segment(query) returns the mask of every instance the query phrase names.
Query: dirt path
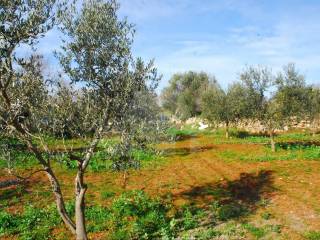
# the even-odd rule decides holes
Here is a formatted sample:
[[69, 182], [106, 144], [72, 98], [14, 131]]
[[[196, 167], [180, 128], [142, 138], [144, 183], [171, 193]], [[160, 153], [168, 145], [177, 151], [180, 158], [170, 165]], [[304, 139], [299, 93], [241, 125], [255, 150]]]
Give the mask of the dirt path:
[[[307, 231], [316, 230], [320, 230], [320, 209], [319, 205], [320, 195], [319, 187], [320, 181], [319, 175], [320, 169], [320, 163], [316, 161], [279, 161], [248, 163], [239, 161], [237, 162], [227, 162], [217, 157], [217, 153], [228, 149], [250, 153], [254, 151], [258, 152], [261, 151], [261, 146], [252, 144], [248, 145], [242, 144], [201, 145], [204, 141], [187, 140], [175, 144], [163, 146], [166, 149], [176, 149], [179, 154], [182, 148], [185, 154], [171, 155], [169, 163], [156, 171], [137, 173], [131, 176], [128, 188], [133, 189], [143, 189], [154, 195], [164, 195], [168, 193], [172, 194], [175, 204], [179, 205], [192, 201], [204, 205], [209, 201], [215, 198], [209, 190], [213, 191], [217, 186], [235, 183], [240, 180], [245, 186], [237, 186], [244, 191], [238, 194], [246, 195], [258, 190], [259, 199], [269, 198], [270, 202], [267, 208], [275, 217], [278, 223], [283, 226], [283, 230], [289, 239], [301, 239], [301, 234]], [[270, 175], [271, 182], [259, 182], [259, 175], [263, 172], [268, 172]], [[266, 186], [258, 186], [262, 189], [255, 189], [259, 183]], [[247, 176], [246, 180], [243, 176]]]

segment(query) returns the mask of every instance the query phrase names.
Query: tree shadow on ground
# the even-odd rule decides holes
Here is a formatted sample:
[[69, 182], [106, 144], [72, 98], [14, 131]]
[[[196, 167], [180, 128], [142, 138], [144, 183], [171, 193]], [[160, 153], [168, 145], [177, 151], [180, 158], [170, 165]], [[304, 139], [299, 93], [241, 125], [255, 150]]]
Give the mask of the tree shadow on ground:
[[218, 213], [225, 216], [220, 217], [225, 220], [232, 218], [241, 217], [252, 213], [257, 210], [257, 208], [263, 204], [268, 202], [273, 192], [277, 190], [273, 185], [273, 172], [269, 170], [262, 170], [257, 173], [241, 173], [238, 179], [227, 181], [229, 180], [223, 180], [210, 184], [194, 187], [191, 189], [172, 196], [173, 200], [184, 199], [191, 205], [200, 205], [204, 209], [212, 209], [212, 204], [217, 204], [222, 212]]
[[169, 156], [186, 156], [190, 154], [195, 153], [207, 151], [216, 148], [212, 145], [206, 145], [208, 146], [190, 147], [172, 148], [167, 148], [162, 151], [164, 151], [164, 155], [168, 157]]
[[294, 149], [301, 149], [310, 147], [315, 146], [320, 146], [320, 141], [292, 141], [288, 142], [282, 142], [276, 143], [277, 147], [278, 147], [285, 150]]
[[[170, 137], [169, 142], [177, 142], [184, 141], [186, 140], [199, 138], [200, 137], [196, 134], [177, 134], [176, 136], [172, 136]], [[168, 140], [167, 138], [162, 139], [164, 140]]]
[[28, 185], [28, 183], [22, 183], [20, 182], [16, 184], [11, 184], [5, 187], [1, 187], [0, 190], [0, 201], [9, 200], [14, 198], [18, 198], [25, 194], [29, 193], [26, 189]]
[[231, 132], [231, 134], [230, 135], [234, 137], [242, 139], [250, 137], [264, 137], [268, 138], [271, 136], [266, 132], [262, 132], [254, 133], [242, 130], [238, 130], [240, 131]]
[[178, 141], [182, 141], [190, 139], [194, 139], [199, 138], [199, 136], [195, 134], [191, 134], [189, 135], [185, 135], [177, 136], [179, 137], [175, 140]]

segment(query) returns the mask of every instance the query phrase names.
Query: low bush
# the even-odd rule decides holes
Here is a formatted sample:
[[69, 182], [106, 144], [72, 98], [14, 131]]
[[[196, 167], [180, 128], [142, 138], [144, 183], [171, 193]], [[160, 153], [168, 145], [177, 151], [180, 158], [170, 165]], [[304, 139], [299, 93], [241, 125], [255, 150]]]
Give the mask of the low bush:
[[188, 128], [183, 129], [179, 129], [172, 127], [174, 128], [169, 128], [167, 131], [167, 136], [170, 141], [177, 141], [185, 139], [190, 137], [194, 137], [198, 132], [198, 130], [192, 129], [186, 129]]
[[29, 205], [24, 211], [21, 215], [15, 214], [10, 214], [4, 211], [0, 211], [0, 220], [1, 224], [0, 229], [0, 236], [10, 235], [13, 234], [18, 235], [21, 240], [45, 239], [49, 239], [50, 233], [53, 227], [57, 226], [61, 222], [57, 212], [52, 207], [45, 209], [39, 209]]
[[194, 215], [196, 214], [192, 213], [190, 209], [189, 208], [185, 208], [183, 212], [182, 219], [182, 226], [184, 230], [187, 230], [192, 229], [196, 227], [198, 223]]
[[197, 239], [205, 240], [209, 240], [214, 239], [214, 238], [222, 235], [223, 234], [219, 231], [215, 229], [209, 228], [211, 229], [206, 229], [199, 232], [196, 236]]
[[319, 240], [320, 238], [320, 231], [309, 231], [311, 232], [307, 232], [305, 235], [305, 238], [308, 240]]
[[18, 222], [16, 217], [8, 213], [7, 212], [2, 210], [1, 212], [0, 210], [0, 237], [6, 235], [4, 234], [8, 234], [15, 233], [15, 232], [17, 228], [19, 223]]
[[170, 227], [169, 220], [166, 215], [167, 210], [167, 206], [162, 203], [156, 199], [152, 199], [146, 195], [143, 191], [131, 191], [123, 194], [119, 198], [114, 201], [111, 207], [112, 215], [110, 224], [114, 232], [113, 234], [113, 238], [116, 236], [124, 236], [128, 237], [132, 239], [152, 239], [159, 238], [163, 231], [169, 234]]
[[104, 200], [110, 199], [111, 198], [115, 196], [115, 192], [109, 191], [102, 191], [100, 195], [101, 195], [101, 199]]
[[[88, 206], [85, 213], [86, 215], [88, 232], [99, 232], [109, 230], [110, 238], [115, 239], [153, 239], [168, 236], [172, 236], [172, 231], [174, 224], [167, 216], [167, 206], [158, 199], [153, 199], [148, 196], [142, 191], [131, 191], [123, 194], [114, 200], [110, 207], [94, 206]], [[62, 223], [54, 205], [43, 209], [35, 208], [31, 206], [26, 208], [22, 214], [11, 214], [4, 211], [0, 211], [0, 237], [5, 236], [16, 235], [19, 239], [28, 240], [43, 240], [52, 238], [51, 229]], [[74, 217], [74, 203], [68, 202], [66, 206], [67, 212]]]
[[227, 221], [231, 219], [240, 217], [247, 213], [248, 211], [245, 207], [235, 202], [233, 202], [226, 204], [220, 204], [219, 202], [215, 201], [211, 203], [211, 210], [216, 220], [223, 221]]
[[245, 229], [249, 231], [256, 239], [259, 239], [263, 237], [267, 234], [267, 232], [264, 228], [260, 228], [248, 223], [243, 225]]

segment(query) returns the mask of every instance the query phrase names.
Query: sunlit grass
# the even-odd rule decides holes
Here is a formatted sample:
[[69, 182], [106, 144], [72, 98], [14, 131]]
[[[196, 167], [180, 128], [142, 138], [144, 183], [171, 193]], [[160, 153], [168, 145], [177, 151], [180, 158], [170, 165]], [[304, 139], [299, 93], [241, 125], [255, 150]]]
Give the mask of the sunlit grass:
[[[102, 234], [108, 239], [112, 237], [116, 239], [128, 238], [128, 234], [142, 234], [147, 228], [149, 239], [155, 236], [162, 236], [161, 234], [189, 239], [194, 236], [198, 239], [210, 239], [215, 238], [238, 239], [250, 236], [254, 239], [261, 239], [281, 235], [282, 226], [274, 222], [274, 212], [255, 215], [252, 210], [238, 206], [238, 202], [229, 200], [231, 192], [226, 192], [223, 184], [204, 189], [202, 193], [213, 198], [203, 207], [196, 206], [191, 204], [185, 207], [170, 205], [172, 200], [168, 199], [167, 212], [163, 213], [162, 224], [160, 229], [155, 225], [159, 222], [157, 208], [148, 210], [137, 217], [135, 212], [128, 216], [134, 219], [135, 223], [127, 222], [127, 216], [118, 219], [112, 218], [119, 215], [111, 210], [112, 202], [127, 190], [121, 187], [121, 175], [112, 170], [112, 160], [107, 150], [119, 142], [117, 137], [103, 139], [100, 144], [90, 163], [87, 176], [88, 190], [86, 200], [89, 204], [87, 209], [88, 229], [91, 234], [97, 233]], [[290, 132], [276, 135], [277, 148], [275, 153], [270, 150], [269, 137], [264, 135], [251, 135], [243, 131], [231, 130], [230, 139], [226, 139], [224, 130], [209, 129], [202, 131], [188, 127], [184, 129], [171, 129], [171, 135], [182, 136], [184, 138], [165, 142], [167, 148], [176, 150], [169, 154], [161, 154], [161, 148], [139, 149], [132, 149], [132, 156], [141, 162], [142, 176], [149, 170], [155, 171], [158, 165], [160, 169], [171, 166], [176, 161], [180, 161], [181, 167], [188, 167], [188, 160], [196, 161], [199, 153], [199, 164], [202, 164], [201, 160], [226, 162], [226, 169], [228, 163], [242, 163], [259, 167], [261, 162], [287, 161], [294, 163], [302, 173], [313, 174], [314, 172], [307, 161], [320, 161], [319, 134], [315, 137], [306, 132]], [[53, 229], [60, 229], [64, 227], [53, 209], [42, 208], [52, 201], [52, 193], [49, 186], [43, 181], [33, 183], [32, 188], [17, 188], [1, 191], [0, 205], [3, 209], [0, 213], [2, 219], [9, 227], [0, 231], [10, 236], [19, 236], [21, 240], [25, 236], [37, 239], [53, 234]], [[63, 190], [67, 201], [73, 199], [73, 180], [76, 170], [76, 163], [65, 164], [63, 157], [57, 157], [52, 163], [55, 170], [61, 181]], [[28, 152], [20, 143], [10, 139], [12, 146], [21, 146], [13, 151], [14, 156], [18, 161], [16, 167], [22, 171], [39, 166], [33, 155]], [[272, 168], [279, 177], [287, 178], [293, 176], [289, 168], [281, 168], [282, 163]], [[169, 191], [175, 191], [183, 182], [177, 182], [174, 176], [171, 182], [162, 182], [161, 186]], [[62, 143], [69, 146], [76, 146], [77, 150], [88, 143], [83, 139], [67, 140]], [[126, 211], [137, 211], [131, 205], [132, 199], [123, 198], [120, 208]], [[22, 228], [19, 230], [16, 225], [29, 226], [20, 224], [21, 221], [33, 221], [39, 228], [34, 227], [28, 232]], [[140, 173], [133, 169], [129, 174], [129, 188], [140, 184], [134, 181]], [[33, 204], [33, 208], [21, 208], [14, 214], [8, 210], [21, 205], [28, 205]], [[304, 236], [308, 239], [317, 239], [319, 232], [306, 232]], [[52, 150], [61, 148], [61, 140], [52, 140], [51, 144]], [[30, 215], [41, 216], [47, 216], [47, 220], [38, 222]], [[260, 218], [260, 222], [250, 221], [246, 217], [251, 215]], [[261, 199], [256, 203], [256, 207], [266, 208], [269, 204], [260, 205]], [[147, 204], [143, 201], [154, 201], [145, 195], [140, 203]], [[0, 169], [5, 167], [5, 160], [0, 158]], [[183, 174], [179, 172], [179, 165], [175, 165], [177, 174]], [[69, 211], [73, 208], [72, 203], [68, 205]], [[183, 175], [181, 179], [186, 179], [190, 176]], [[201, 225], [209, 222], [208, 228]], [[64, 239], [58, 235], [53, 235], [59, 239]], [[96, 179], [97, 173], [101, 177]], [[158, 183], [154, 182], [153, 187]], [[146, 178], [150, 181], [150, 176]]]

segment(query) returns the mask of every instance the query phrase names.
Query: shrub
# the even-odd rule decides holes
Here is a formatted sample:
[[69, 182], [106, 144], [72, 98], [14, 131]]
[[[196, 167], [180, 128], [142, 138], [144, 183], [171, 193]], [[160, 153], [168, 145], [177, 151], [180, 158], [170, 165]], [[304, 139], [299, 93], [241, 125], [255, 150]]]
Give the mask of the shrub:
[[211, 205], [211, 208], [216, 219], [222, 221], [226, 221], [233, 218], [237, 218], [241, 216], [247, 212], [246, 208], [237, 203], [232, 202], [227, 204], [222, 205], [218, 202], [214, 201]]
[[183, 225], [183, 228], [186, 230], [195, 228], [197, 226], [197, 222], [194, 216], [189, 208], [186, 208], [183, 212], [183, 223], [182, 221]]
[[259, 228], [254, 226], [254, 225], [248, 223], [243, 225], [245, 229], [246, 229], [254, 236], [258, 239], [259, 239], [265, 236], [267, 232], [266, 231], [264, 228]]
[[209, 240], [214, 239], [214, 238], [219, 236], [223, 234], [222, 233], [215, 229], [209, 228], [211, 229], [207, 229], [202, 231], [198, 233], [196, 237], [197, 237], [197, 239], [205, 240]]
[[265, 220], [269, 220], [272, 216], [272, 214], [268, 212], [265, 212], [261, 214], [261, 217]]
[[169, 128], [167, 131], [167, 135], [170, 141], [175, 141], [182, 140], [186, 138], [195, 136], [197, 132], [196, 130], [192, 129], [178, 129], [174, 127], [173, 128]]
[[26, 240], [39, 240], [50, 239], [50, 234], [51, 228], [55, 226], [60, 223], [60, 219], [56, 210], [52, 207], [45, 209], [39, 209], [29, 205], [24, 211], [21, 215], [17, 215], [11, 214], [4, 212], [5, 211], [0, 212], [0, 224], [1, 222], [0, 231], [0, 236], [13, 234], [17, 234], [19, 237], [19, 239]]
[[311, 232], [307, 232], [305, 235], [305, 238], [309, 240], [319, 240], [320, 238], [320, 231], [309, 231]]
[[153, 239], [159, 237], [163, 229], [170, 230], [169, 224], [169, 219], [166, 217], [167, 207], [157, 199], [152, 199], [146, 195], [143, 191], [131, 191], [123, 194], [117, 199], [113, 203], [111, 207], [112, 214], [111, 219], [111, 227], [114, 231], [114, 236], [130, 236], [131, 238], [148, 239]]
[[102, 191], [101, 194], [101, 199], [104, 200], [108, 199], [116, 195], [115, 194], [115, 193], [111, 191]]
[[1, 210], [3, 211], [0, 211], [0, 236], [2, 236], [6, 234], [10, 234], [13, 233], [18, 226], [19, 225], [18, 220], [18, 218], [10, 214], [5, 211]]
[[99, 232], [104, 230], [107, 229], [108, 223], [107, 225], [107, 221], [110, 217], [110, 210], [107, 208], [99, 206], [91, 206], [87, 208], [85, 212], [86, 218], [88, 221], [87, 228], [88, 232]]

